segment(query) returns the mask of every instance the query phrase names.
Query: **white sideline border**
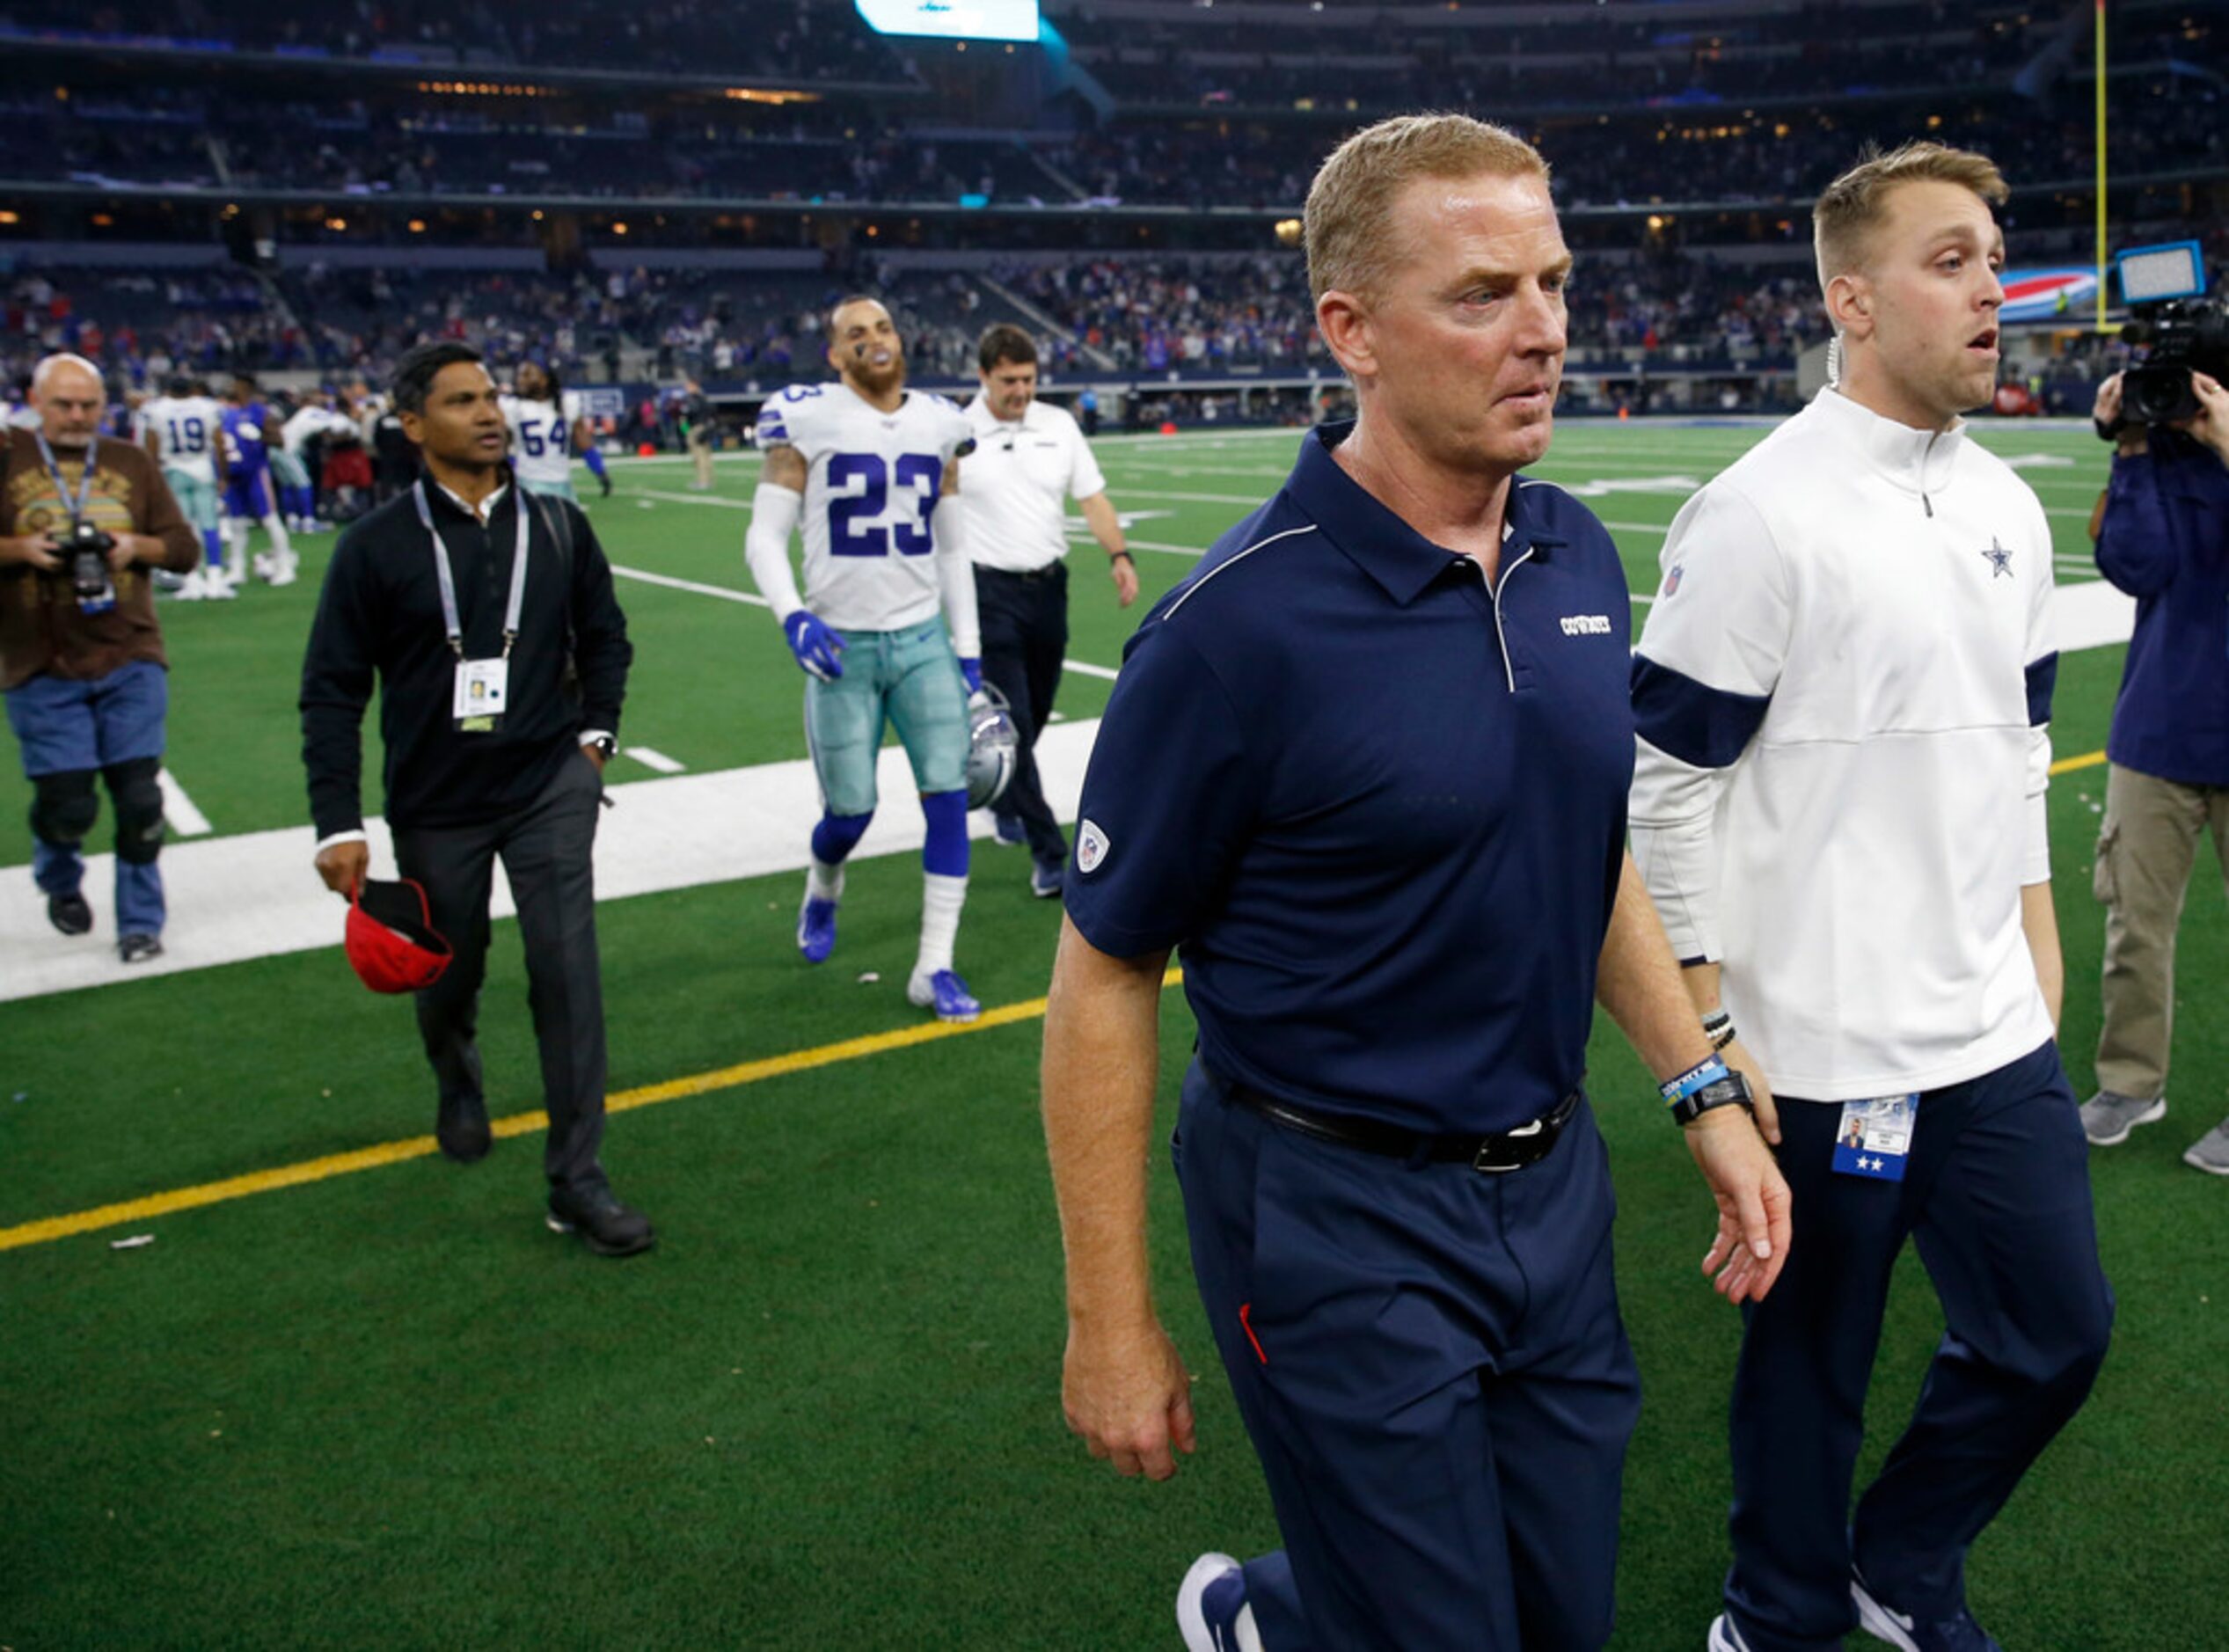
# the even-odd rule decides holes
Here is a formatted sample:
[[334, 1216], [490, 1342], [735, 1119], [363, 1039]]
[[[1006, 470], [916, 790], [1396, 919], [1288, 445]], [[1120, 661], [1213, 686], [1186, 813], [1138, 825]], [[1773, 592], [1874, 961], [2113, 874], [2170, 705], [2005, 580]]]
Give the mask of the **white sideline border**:
[[[304, 826], [175, 844], [162, 857], [171, 913], [162, 957], [125, 970], [113, 950], [113, 855], [88, 856], [85, 890], [97, 916], [91, 934], [65, 939], [52, 928], [27, 866], [0, 871], [0, 1001], [18, 999], [339, 946], [345, 909], [314, 874], [314, 830]], [[609, 788], [617, 806], [602, 817], [596, 852], [598, 901], [802, 870], [821, 800], [808, 761], [798, 761], [624, 783]], [[2134, 601], [2101, 581], [2058, 588], [2055, 610], [2063, 653], [2125, 641], [2133, 630]], [[866, 856], [918, 851], [924, 833], [904, 754], [894, 747], [881, 752], [877, 775], [882, 803], [858, 852]], [[1060, 819], [1073, 820], [1098, 720], [1058, 722], [1042, 731], [1037, 750], [1047, 799]], [[376, 875], [393, 875], [392, 844], [384, 820], [368, 821]], [[515, 910], [500, 868], [494, 885], [493, 916], [510, 917]], [[979, 811], [968, 820], [972, 837], [991, 834], [990, 815]]]

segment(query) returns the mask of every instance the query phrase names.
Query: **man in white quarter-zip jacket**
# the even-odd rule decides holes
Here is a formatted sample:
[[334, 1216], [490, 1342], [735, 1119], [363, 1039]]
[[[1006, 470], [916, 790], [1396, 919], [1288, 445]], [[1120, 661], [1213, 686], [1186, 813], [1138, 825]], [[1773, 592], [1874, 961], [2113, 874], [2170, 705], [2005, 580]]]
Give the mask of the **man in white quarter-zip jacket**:
[[[1784, 1652], [1837, 1647], [1853, 1626], [1910, 1652], [1994, 1648], [1965, 1606], [1965, 1552], [2085, 1397], [2106, 1350], [2114, 1305], [2097, 1257], [2084, 1137], [2054, 1040], [2063, 980], [2043, 813], [2050, 759], [2051, 543], [2043, 509], [2015, 472], [1973, 442], [1958, 415], [1991, 400], [1998, 361], [2002, 178], [1984, 156], [1920, 143], [1867, 159], [1829, 186], [1814, 211], [1820, 276], [1841, 355], [1838, 381], [1690, 501], [1673, 524], [1633, 667], [1638, 751], [1630, 814], [1633, 851], [1707, 1027], [1760, 1098], [1803, 1234], [1772, 1297], [1749, 1307], [1732, 1407], [1733, 1555], [1714, 1652]], [[1851, 1514], [1865, 1398], [1893, 1263], [1911, 1235], [1940, 1295], [1948, 1327], [1911, 1424]]]

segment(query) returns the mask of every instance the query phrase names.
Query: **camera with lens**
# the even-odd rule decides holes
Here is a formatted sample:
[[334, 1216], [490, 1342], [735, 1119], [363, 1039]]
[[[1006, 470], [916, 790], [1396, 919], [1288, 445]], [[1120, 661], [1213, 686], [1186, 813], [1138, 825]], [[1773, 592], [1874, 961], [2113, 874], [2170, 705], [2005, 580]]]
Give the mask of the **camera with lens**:
[[2141, 359], [2124, 371], [2122, 383], [2121, 425], [2167, 425], [2195, 417], [2201, 409], [2191, 378], [2195, 371], [2229, 381], [2229, 303], [2206, 297], [2204, 271], [2199, 244], [2189, 241], [2127, 250], [2116, 259], [2123, 296], [2131, 311], [2121, 338], [2141, 351]]
[[2195, 417], [2201, 409], [2191, 378], [2194, 370], [2229, 383], [2229, 306], [2211, 299], [2169, 300], [2148, 306], [2122, 329], [2123, 340], [2145, 348], [2143, 362], [2126, 369], [2123, 382], [2123, 416], [2128, 422], [2151, 425], [2169, 424]]
[[88, 520], [74, 519], [67, 531], [56, 537], [58, 551], [65, 563], [79, 607], [89, 612], [99, 611], [113, 604], [114, 592], [108, 558], [117, 543], [114, 537]]

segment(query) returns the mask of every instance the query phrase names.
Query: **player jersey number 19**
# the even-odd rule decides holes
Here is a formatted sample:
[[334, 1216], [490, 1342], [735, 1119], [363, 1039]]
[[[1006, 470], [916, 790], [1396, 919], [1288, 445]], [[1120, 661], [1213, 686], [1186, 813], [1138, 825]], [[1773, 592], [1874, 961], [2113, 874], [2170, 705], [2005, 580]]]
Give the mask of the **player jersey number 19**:
[[[829, 508], [831, 555], [870, 557], [888, 555], [893, 541], [901, 555], [925, 555], [933, 546], [927, 525], [940, 490], [943, 462], [933, 455], [905, 454], [887, 468], [883, 457], [872, 453], [839, 453], [829, 456], [826, 475], [829, 488], [857, 481], [860, 491], [831, 500]], [[884, 515], [892, 476], [899, 490], [912, 490], [917, 521], [861, 526]]]

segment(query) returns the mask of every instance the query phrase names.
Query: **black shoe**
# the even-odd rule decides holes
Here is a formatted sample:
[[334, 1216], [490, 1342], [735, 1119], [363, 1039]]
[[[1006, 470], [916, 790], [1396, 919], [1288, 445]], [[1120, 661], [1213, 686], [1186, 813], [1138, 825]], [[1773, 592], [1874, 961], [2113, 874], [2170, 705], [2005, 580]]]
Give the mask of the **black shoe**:
[[89, 903], [80, 892], [73, 892], [67, 895], [49, 895], [48, 902], [48, 915], [55, 928], [65, 936], [77, 936], [87, 933], [92, 926], [93, 916]]
[[158, 936], [148, 933], [135, 933], [122, 936], [118, 944], [121, 962], [128, 966], [144, 962], [163, 955], [164, 948]]
[[654, 1231], [647, 1218], [621, 1202], [606, 1185], [585, 1189], [558, 1188], [551, 1193], [546, 1220], [552, 1231], [562, 1233], [578, 1231], [589, 1249], [600, 1256], [625, 1257], [650, 1249], [655, 1243]]
[[606, 475], [599, 478], [603, 497], [610, 497], [613, 490], [612, 484], [610, 478]]
[[492, 1137], [484, 1098], [477, 1093], [451, 1100], [444, 1097], [439, 1104], [435, 1137], [442, 1154], [457, 1163], [470, 1164], [483, 1159], [490, 1150]]

